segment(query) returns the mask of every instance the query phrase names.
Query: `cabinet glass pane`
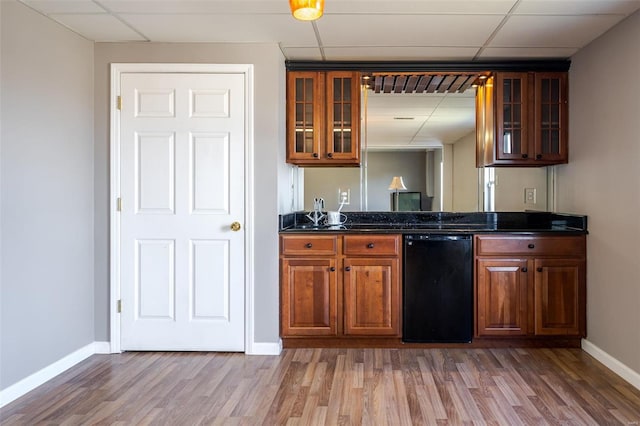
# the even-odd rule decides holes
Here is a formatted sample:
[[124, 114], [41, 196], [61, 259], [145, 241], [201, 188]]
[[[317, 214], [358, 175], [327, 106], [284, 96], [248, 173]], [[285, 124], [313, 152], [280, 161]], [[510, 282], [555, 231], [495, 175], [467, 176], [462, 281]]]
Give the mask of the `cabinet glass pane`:
[[544, 78], [540, 80], [540, 109], [538, 112], [540, 116], [540, 142], [543, 154], [558, 154], [560, 151], [560, 138], [561, 102], [562, 102], [560, 90], [560, 79], [554, 78]]
[[314, 107], [313, 103], [314, 99], [314, 80], [311, 78], [296, 78], [295, 83], [295, 152], [300, 153], [310, 153], [314, 152]]
[[351, 93], [353, 81], [351, 77], [334, 77], [332, 81], [333, 82], [332, 103], [332, 120], [331, 124], [333, 133], [332, 142], [332, 149], [334, 153], [346, 153], [351, 152], [352, 148], [351, 129], [352, 131], [352, 100]]
[[523, 113], [522, 96], [522, 81], [517, 78], [507, 78], [503, 80], [502, 111], [502, 125], [503, 129], [502, 136], [502, 146], [498, 148], [501, 149], [503, 154], [510, 155], [518, 155], [523, 153], [522, 128]]
[[512, 102], [512, 80], [510, 79], [505, 79], [503, 83], [503, 87], [504, 91], [503, 96], [503, 100], [505, 103], [508, 102]]

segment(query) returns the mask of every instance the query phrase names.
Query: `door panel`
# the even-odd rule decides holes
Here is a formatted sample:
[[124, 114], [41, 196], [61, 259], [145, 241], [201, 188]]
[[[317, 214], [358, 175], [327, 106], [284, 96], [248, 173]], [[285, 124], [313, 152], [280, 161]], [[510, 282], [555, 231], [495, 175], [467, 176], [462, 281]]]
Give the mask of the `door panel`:
[[122, 73], [121, 78], [122, 107], [120, 114], [121, 189], [122, 206], [121, 217], [121, 346], [123, 350], [213, 350], [244, 351], [244, 229], [234, 232], [229, 228], [233, 221], [244, 222], [244, 151], [245, 143], [244, 74], [186, 73]]
[[381, 335], [396, 336], [400, 334], [399, 308], [400, 304], [399, 267], [399, 260], [395, 258], [346, 258], [345, 262], [344, 285], [344, 335]]
[[584, 280], [585, 262], [580, 259], [536, 259], [535, 264], [536, 269], [535, 290], [535, 334], [540, 335], [576, 335], [583, 334], [584, 313], [580, 311], [580, 307], [585, 305], [580, 301], [584, 297], [585, 289], [580, 287]]
[[504, 335], [523, 335], [527, 333], [527, 259], [478, 259], [477, 264], [477, 336]]

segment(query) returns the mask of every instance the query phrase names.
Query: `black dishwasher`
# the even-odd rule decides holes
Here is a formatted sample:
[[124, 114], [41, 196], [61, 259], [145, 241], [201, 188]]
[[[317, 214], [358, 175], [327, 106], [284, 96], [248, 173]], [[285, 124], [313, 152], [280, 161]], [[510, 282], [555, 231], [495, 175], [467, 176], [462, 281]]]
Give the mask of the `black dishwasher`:
[[470, 235], [416, 234], [407, 234], [404, 238], [403, 295], [403, 342], [470, 342], [473, 334], [473, 315], [472, 241]]

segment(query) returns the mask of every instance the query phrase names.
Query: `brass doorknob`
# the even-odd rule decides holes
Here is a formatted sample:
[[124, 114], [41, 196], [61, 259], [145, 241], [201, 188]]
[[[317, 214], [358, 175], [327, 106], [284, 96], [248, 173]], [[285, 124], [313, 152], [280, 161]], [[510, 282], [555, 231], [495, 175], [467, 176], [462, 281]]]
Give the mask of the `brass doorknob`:
[[241, 228], [241, 224], [239, 222], [235, 221], [230, 226], [231, 230], [234, 231], [239, 231]]

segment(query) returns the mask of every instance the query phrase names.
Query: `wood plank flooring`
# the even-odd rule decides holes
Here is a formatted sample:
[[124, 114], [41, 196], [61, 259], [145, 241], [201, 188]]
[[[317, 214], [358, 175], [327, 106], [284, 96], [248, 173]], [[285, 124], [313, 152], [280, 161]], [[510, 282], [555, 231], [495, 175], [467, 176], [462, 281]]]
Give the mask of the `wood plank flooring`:
[[125, 353], [117, 355], [95, 355], [2, 409], [0, 420], [1, 425], [130, 425], [147, 424], [170, 425], [458, 425], [640, 425], [640, 392], [579, 349], [501, 349], [286, 349], [281, 356], [251, 356], [223, 353]]

